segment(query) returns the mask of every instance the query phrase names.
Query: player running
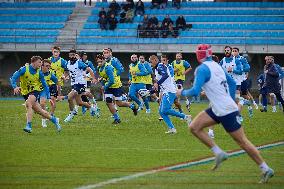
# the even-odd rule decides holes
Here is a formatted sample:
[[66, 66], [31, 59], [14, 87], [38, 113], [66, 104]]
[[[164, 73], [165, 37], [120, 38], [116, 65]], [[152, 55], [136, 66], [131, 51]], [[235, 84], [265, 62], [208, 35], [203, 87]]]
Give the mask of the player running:
[[69, 60], [66, 66], [66, 78], [68, 71], [70, 76], [72, 89], [70, 93], [68, 95], [68, 100], [70, 112], [69, 114], [64, 121], [67, 122], [71, 121], [73, 118], [77, 113], [74, 107], [74, 100], [76, 101], [77, 105], [81, 106], [85, 106], [88, 109], [90, 109], [90, 113], [92, 117], [96, 114], [96, 110], [93, 104], [92, 104], [88, 102], [83, 102], [81, 96], [85, 94], [85, 88], [86, 82], [84, 76], [85, 71], [89, 72], [92, 78], [91, 82], [95, 83], [96, 79], [94, 74], [91, 68], [86, 66], [81, 60], [76, 58], [76, 50], [70, 50], [69, 55]]
[[237, 47], [233, 47], [235, 48], [232, 48], [232, 55], [233, 55], [235, 59], [237, 59], [241, 62], [242, 70], [242, 80], [240, 88], [239, 87], [240, 93], [240, 100], [238, 104], [239, 109], [240, 113], [242, 112], [242, 108], [244, 104], [248, 105], [249, 118], [253, 116], [253, 109], [251, 105], [253, 103], [257, 110], [258, 108], [258, 107], [253, 98], [251, 99], [249, 95], [248, 86], [248, 74], [250, 70], [250, 66], [246, 58], [242, 56], [239, 55], [239, 50]]
[[241, 125], [239, 118], [239, 114], [238, 107], [234, 101], [236, 87], [235, 82], [222, 68], [212, 60], [212, 50], [210, 45], [202, 44], [197, 47], [196, 53], [197, 59], [200, 64], [197, 68], [195, 74], [195, 79], [193, 87], [191, 89], [183, 90], [178, 90], [177, 94], [181, 94], [183, 96], [196, 96], [201, 92], [201, 88], [203, 89], [211, 104], [211, 107], [206, 110], [201, 112], [197, 115], [189, 126], [190, 131], [202, 142], [211, 149], [215, 156], [216, 163], [212, 170], [217, 169], [223, 161], [225, 161], [228, 157], [227, 153], [223, 151], [220, 147], [216, 145], [214, 141], [208, 136], [204, 130], [204, 128], [212, 126], [218, 123], [222, 124], [224, 128], [237, 143], [240, 147], [246, 151], [249, 155], [257, 164], [263, 173], [260, 182], [265, 184], [274, 175], [274, 171], [266, 164], [256, 147], [248, 140]]
[[[178, 88], [182, 88], [184, 84], [186, 78], [186, 74], [190, 72], [192, 69], [192, 68], [188, 61], [182, 59], [182, 53], [176, 53], [176, 59], [170, 64], [173, 66], [174, 70], [174, 78]], [[191, 103], [189, 99], [187, 97], [186, 100], [186, 107], [190, 113], [190, 107]], [[177, 101], [176, 104], [179, 105], [180, 103], [180, 97], [178, 97], [176, 101]], [[180, 112], [182, 112], [182, 111], [181, 107], [177, 106], [178, 107]]]
[[[161, 63], [158, 63], [158, 61], [151, 61], [152, 66], [155, 70], [156, 82], [154, 83], [154, 87], [157, 92], [159, 87], [160, 87], [160, 91], [162, 94], [162, 98], [160, 103], [159, 112], [161, 116], [165, 122], [168, 127], [168, 131], [164, 133], [169, 134], [173, 134], [177, 133], [176, 129], [171, 121], [169, 117], [169, 115], [181, 118], [188, 122], [188, 124], [189, 124], [191, 120], [191, 116], [181, 113], [172, 109], [172, 106], [174, 102], [177, 97], [176, 95], [177, 87], [173, 77], [171, 75], [169, 68], [166, 66], [168, 62], [168, 59], [166, 55], [162, 55], [161, 58]], [[150, 60], [157, 59], [159, 58], [152, 56]]]
[[144, 103], [140, 101], [138, 97], [137, 96], [138, 91], [142, 89], [146, 89], [145, 81], [145, 77], [148, 73], [146, 69], [142, 63], [138, 62], [138, 58], [136, 54], [132, 54], [134, 55], [131, 55], [131, 63], [129, 66], [129, 81], [130, 85], [129, 92], [129, 96], [132, 100], [136, 102], [138, 106], [139, 106], [138, 111], [142, 110], [145, 103], [146, 111], [148, 113], [150, 113], [149, 101], [147, 97], [143, 97], [143, 99]]
[[[14, 90], [14, 94], [22, 94], [25, 100], [25, 104], [27, 112], [26, 117], [27, 121], [26, 126], [23, 130], [28, 133], [32, 133], [32, 125], [33, 111], [39, 114], [45, 118], [50, 120], [55, 126], [58, 132], [61, 131], [61, 127], [59, 123], [59, 119], [42, 109], [39, 103], [40, 94], [42, 91], [42, 87], [46, 94], [48, 99], [50, 98], [49, 93], [49, 89], [42, 72], [40, 69], [42, 65], [42, 58], [39, 56], [33, 56], [31, 59], [31, 64], [25, 66], [20, 68], [19, 70], [15, 72], [11, 78], [10, 77], [11, 84]], [[17, 80], [20, 79], [20, 87], [17, 86]]]
[[[48, 96], [50, 96], [51, 104], [50, 102], [51, 106], [50, 111], [51, 115], [54, 115], [55, 110], [56, 106], [56, 99], [58, 94], [57, 87], [57, 83], [58, 81], [56, 77], [50, 70], [51, 65], [51, 61], [47, 59], [44, 59], [42, 62], [41, 70], [44, 76], [44, 78], [46, 82], [49, 87], [49, 91], [50, 95], [46, 94], [46, 90], [45, 89], [44, 91], [42, 86], [42, 91], [40, 94], [40, 104], [43, 110], [46, 110], [46, 101], [48, 98]], [[42, 119], [42, 127], [47, 127], [47, 119], [43, 118]]]
[[108, 107], [113, 116], [114, 119], [113, 124], [117, 124], [121, 123], [121, 120], [119, 115], [114, 106], [113, 99], [114, 98], [116, 102], [116, 104], [120, 107], [128, 107], [133, 110], [134, 115], [137, 115], [137, 110], [133, 102], [132, 104], [131, 104], [125, 101], [122, 101], [122, 89], [121, 91], [122, 84], [120, 78], [116, 73], [116, 71], [113, 66], [109, 63], [106, 63], [105, 58], [101, 55], [97, 55], [96, 60], [96, 61], [98, 65], [97, 69], [99, 74], [101, 78], [102, 87], [105, 94], [105, 100]]
[[61, 89], [64, 84], [64, 70], [66, 66], [67, 62], [67, 61], [60, 57], [60, 51], [61, 51], [60, 47], [56, 46], [55, 45], [52, 49], [52, 55], [49, 59], [51, 62], [51, 71], [54, 73], [58, 80], [57, 89], [58, 97], [61, 97]]

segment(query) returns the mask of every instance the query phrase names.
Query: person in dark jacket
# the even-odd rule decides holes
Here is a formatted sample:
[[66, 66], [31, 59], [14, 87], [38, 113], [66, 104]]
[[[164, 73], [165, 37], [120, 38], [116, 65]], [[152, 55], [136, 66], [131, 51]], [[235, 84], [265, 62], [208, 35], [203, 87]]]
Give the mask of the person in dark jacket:
[[183, 16], [179, 16], [176, 21], [176, 28], [179, 29], [185, 30], [186, 26], [186, 22]]
[[145, 12], [144, 7], [144, 2], [143, 4], [142, 0], [139, 0], [136, 4], [135, 9], [136, 7], [135, 11], [135, 15], [138, 15], [143, 16]]
[[267, 103], [268, 105], [267, 98], [267, 89], [264, 84], [265, 82], [265, 77], [264, 73], [262, 73], [257, 77], [257, 81], [259, 89], [259, 102], [262, 106], [263, 107], [259, 110], [262, 112], [267, 112]]
[[119, 12], [121, 8], [120, 5], [115, 1], [117, 0], [114, 0], [110, 3], [109, 8], [109, 9], [115, 12], [115, 14], [116, 16]]
[[159, 24], [159, 22], [157, 18], [158, 17], [153, 16], [149, 19], [149, 23], [157, 25]]
[[170, 26], [168, 25], [173, 24], [173, 22], [169, 16], [170, 15], [166, 15], [166, 16], [162, 22], [162, 26], [164, 26], [167, 22], [167, 26]]
[[103, 13], [102, 15], [99, 19], [98, 22], [100, 26], [101, 29], [103, 30], [107, 30], [107, 23], [108, 21], [105, 15]]
[[104, 8], [102, 7], [100, 11], [99, 12], [99, 17], [102, 17], [102, 15], [105, 15], [106, 18], [107, 14]]
[[116, 29], [117, 23], [118, 23], [117, 19], [116, 19], [114, 14], [113, 13], [109, 19], [108, 18], [109, 25], [109, 29], [112, 30]]
[[276, 67], [274, 63], [274, 58], [271, 56], [267, 56], [265, 57], [266, 65], [264, 66], [265, 82], [264, 84], [267, 88], [267, 92], [269, 93], [271, 100], [272, 108], [272, 112], [276, 112], [276, 109], [274, 97], [276, 96], [277, 100], [281, 103], [283, 108], [283, 113], [284, 111], [284, 101], [280, 93], [281, 87], [279, 81], [279, 74]]

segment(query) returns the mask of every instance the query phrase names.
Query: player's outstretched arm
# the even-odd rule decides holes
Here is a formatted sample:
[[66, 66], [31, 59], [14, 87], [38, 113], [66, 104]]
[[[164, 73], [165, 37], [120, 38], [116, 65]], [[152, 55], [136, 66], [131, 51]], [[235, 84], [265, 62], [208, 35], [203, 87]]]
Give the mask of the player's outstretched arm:
[[210, 77], [211, 77], [211, 73], [209, 69], [205, 64], [202, 64], [197, 68], [195, 77], [193, 85], [193, 87], [189, 89], [183, 90], [181, 91], [181, 95], [184, 96], [198, 96], [200, 94], [202, 86], [208, 81], [209, 81]]

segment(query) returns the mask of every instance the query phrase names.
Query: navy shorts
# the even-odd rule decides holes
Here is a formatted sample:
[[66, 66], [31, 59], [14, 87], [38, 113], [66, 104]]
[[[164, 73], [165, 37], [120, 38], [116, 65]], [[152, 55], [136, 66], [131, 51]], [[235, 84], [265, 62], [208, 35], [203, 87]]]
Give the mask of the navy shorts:
[[151, 84], [146, 84], [146, 89], [150, 91], [153, 89], [153, 85]]
[[105, 98], [109, 97], [112, 98], [113, 98], [114, 95], [116, 101], [117, 100], [122, 100], [122, 96], [123, 92], [121, 87], [119, 88], [109, 88], [105, 90], [104, 95], [105, 93]]
[[244, 80], [241, 84], [241, 95], [247, 95], [248, 91], [248, 84], [247, 80]]
[[179, 79], [175, 81], [177, 82], [176, 83], [178, 88], [182, 88], [184, 83], [184, 80]]
[[54, 84], [50, 86], [49, 87], [50, 96], [52, 96], [57, 97], [58, 95], [57, 85], [55, 84]]
[[85, 92], [85, 85], [83, 84], [74, 84], [72, 87], [73, 91], [74, 90], [79, 94], [81, 94]]
[[26, 101], [30, 95], [34, 95], [36, 97], [36, 101], [40, 102], [38, 101], [40, 101], [40, 96], [41, 92], [39, 91], [33, 91], [27, 94], [28, 95], [23, 95], [23, 96], [25, 100]]
[[241, 128], [240, 116], [239, 111], [236, 111], [224, 116], [219, 116], [215, 115], [215, 114], [212, 110], [212, 108], [209, 108], [204, 111], [217, 123], [221, 123], [226, 131], [229, 132], [233, 132]]

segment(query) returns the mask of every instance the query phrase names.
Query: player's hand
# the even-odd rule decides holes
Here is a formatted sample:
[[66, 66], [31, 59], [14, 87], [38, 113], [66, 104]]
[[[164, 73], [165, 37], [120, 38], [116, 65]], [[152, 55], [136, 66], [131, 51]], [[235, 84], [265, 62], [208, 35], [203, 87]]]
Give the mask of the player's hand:
[[101, 90], [104, 91], [104, 86], [101, 86]]
[[14, 87], [14, 95], [19, 94], [21, 92], [21, 88], [20, 87], [16, 87], [15, 89]]
[[232, 72], [233, 69], [230, 65], [227, 70], [228, 72]]
[[179, 88], [181, 89], [177, 89], [176, 95], [179, 96], [181, 96], [181, 91], [182, 93], [183, 88]]
[[62, 78], [65, 82], [66, 81], [70, 79], [69, 76], [62, 76]]
[[95, 84], [99, 81], [95, 78], [94, 77], [91, 81], [91, 83], [95, 83]]
[[203, 91], [199, 94], [202, 96], [206, 96], [206, 95], [205, 91]]
[[158, 83], [154, 83], [154, 86], [153, 84], [155, 91], [158, 91]]
[[180, 69], [176, 68], [175, 67], [174, 72], [178, 72], [179, 70]]
[[134, 76], [136, 76], [136, 72], [135, 71], [131, 71], [131, 75]]
[[49, 101], [52, 107], [53, 106], [54, 106], [55, 103], [54, 102], [52, 99], [49, 99]]
[[267, 74], [268, 72], [268, 70], [265, 70], [264, 73]]

